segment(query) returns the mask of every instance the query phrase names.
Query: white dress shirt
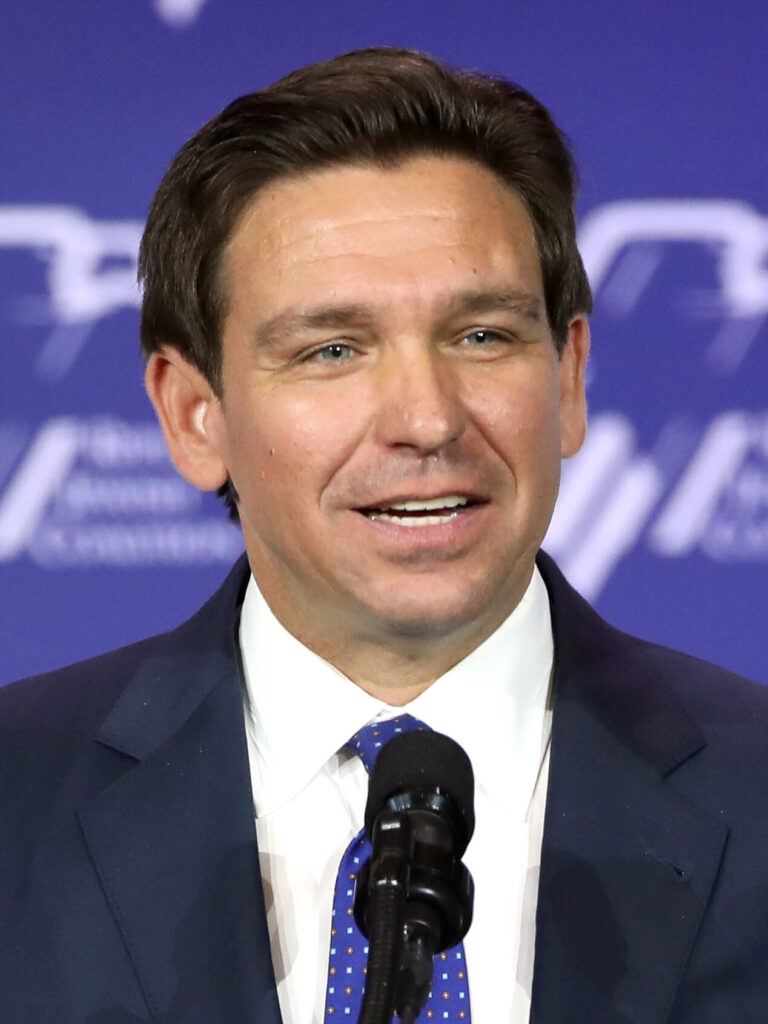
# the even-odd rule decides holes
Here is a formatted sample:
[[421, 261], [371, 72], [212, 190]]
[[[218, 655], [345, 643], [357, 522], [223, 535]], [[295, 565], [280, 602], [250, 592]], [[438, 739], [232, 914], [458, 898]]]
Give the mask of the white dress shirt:
[[476, 783], [476, 829], [464, 859], [475, 880], [474, 921], [464, 941], [473, 1024], [527, 1024], [529, 1019], [536, 908], [551, 721], [548, 700], [553, 654], [549, 601], [537, 568], [522, 601], [502, 625], [482, 644], [405, 707], [392, 707], [369, 695], [286, 631], [273, 615], [252, 577], [247, 588], [239, 626], [246, 688], [244, 700], [257, 836], [273, 961], [283, 1024], [323, 1024], [332, 904], [336, 871], [346, 846], [362, 826], [369, 779], [360, 759], [341, 748], [358, 729], [377, 717], [388, 718], [406, 711], [460, 743], [472, 761]]

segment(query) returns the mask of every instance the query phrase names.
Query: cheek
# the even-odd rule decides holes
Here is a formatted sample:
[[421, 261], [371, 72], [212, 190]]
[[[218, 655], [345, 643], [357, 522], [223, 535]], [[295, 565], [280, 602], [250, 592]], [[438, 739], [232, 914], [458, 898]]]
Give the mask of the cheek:
[[353, 413], [361, 406], [328, 389], [320, 393], [313, 391], [288, 392], [276, 390], [253, 399], [253, 414], [248, 410], [238, 417], [238, 430], [232, 434], [232, 463], [251, 479], [258, 496], [259, 489], [292, 494], [295, 501], [316, 501], [339, 468], [346, 464], [359, 445], [360, 432], [359, 417], [354, 418]]
[[519, 463], [530, 457], [539, 458], [550, 450], [559, 455], [560, 429], [556, 389], [550, 380], [532, 376], [527, 379], [516, 378], [506, 383], [498, 381], [492, 389], [477, 387], [469, 398], [474, 408], [474, 418], [485, 434], [486, 438], [508, 463]]

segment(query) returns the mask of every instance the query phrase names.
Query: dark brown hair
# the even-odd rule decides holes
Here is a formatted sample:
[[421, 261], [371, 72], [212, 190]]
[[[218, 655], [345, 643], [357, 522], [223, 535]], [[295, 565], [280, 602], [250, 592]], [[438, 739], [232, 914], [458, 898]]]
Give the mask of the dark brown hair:
[[531, 217], [539, 253], [548, 318], [559, 352], [565, 344], [568, 325], [574, 314], [591, 311], [591, 292], [576, 245], [574, 212], [575, 170], [566, 142], [545, 107], [523, 89], [503, 79], [451, 68], [419, 52], [384, 47], [359, 50], [299, 69], [266, 88], [237, 99], [203, 127], [176, 155], [152, 202], [140, 250], [139, 278], [144, 288], [140, 339], [145, 358], [165, 343], [176, 347], [221, 392], [220, 326], [227, 307], [226, 283], [220, 276], [221, 257], [242, 212], [257, 191], [274, 180], [336, 165], [367, 164], [390, 169], [415, 154], [455, 155], [474, 160], [493, 171], [522, 198]]

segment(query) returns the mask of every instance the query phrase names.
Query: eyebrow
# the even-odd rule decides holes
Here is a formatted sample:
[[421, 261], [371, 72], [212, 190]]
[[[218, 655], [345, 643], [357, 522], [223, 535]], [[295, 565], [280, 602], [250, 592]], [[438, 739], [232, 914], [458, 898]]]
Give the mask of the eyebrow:
[[[306, 331], [341, 328], [352, 325], [368, 325], [376, 319], [376, 311], [370, 306], [365, 304], [345, 303], [306, 309], [289, 309], [274, 316], [259, 326], [254, 337], [258, 347], [268, 348], [278, 344], [286, 337]], [[481, 315], [501, 310], [514, 313], [538, 324], [545, 319], [543, 303], [540, 297], [532, 293], [518, 290], [485, 291], [466, 291], [450, 295], [442, 312], [442, 320], [448, 320], [461, 315]]]
[[539, 322], [544, 319], [544, 307], [540, 297], [532, 293], [518, 290], [467, 291], [459, 293], [451, 297], [446, 308], [446, 317], [464, 314], [481, 314], [503, 310], [520, 315], [527, 319]]
[[289, 309], [272, 317], [259, 326], [254, 337], [258, 346], [268, 348], [277, 344], [284, 338], [304, 331], [340, 328], [353, 324], [365, 324], [373, 321], [374, 315], [372, 308], [363, 304], [337, 304], [302, 310]]

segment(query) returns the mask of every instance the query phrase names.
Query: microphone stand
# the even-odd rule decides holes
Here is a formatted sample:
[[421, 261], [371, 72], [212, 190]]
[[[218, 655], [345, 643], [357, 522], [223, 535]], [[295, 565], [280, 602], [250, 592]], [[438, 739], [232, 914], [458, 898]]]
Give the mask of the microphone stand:
[[397, 973], [401, 954], [411, 838], [409, 818], [401, 812], [390, 811], [380, 814], [374, 826], [376, 856], [364, 864], [357, 882], [357, 886], [368, 893], [361, 930], [369, 939], [369, 948], [365, 989], [358, 1024], [390, 1024], [395, 1009]]

